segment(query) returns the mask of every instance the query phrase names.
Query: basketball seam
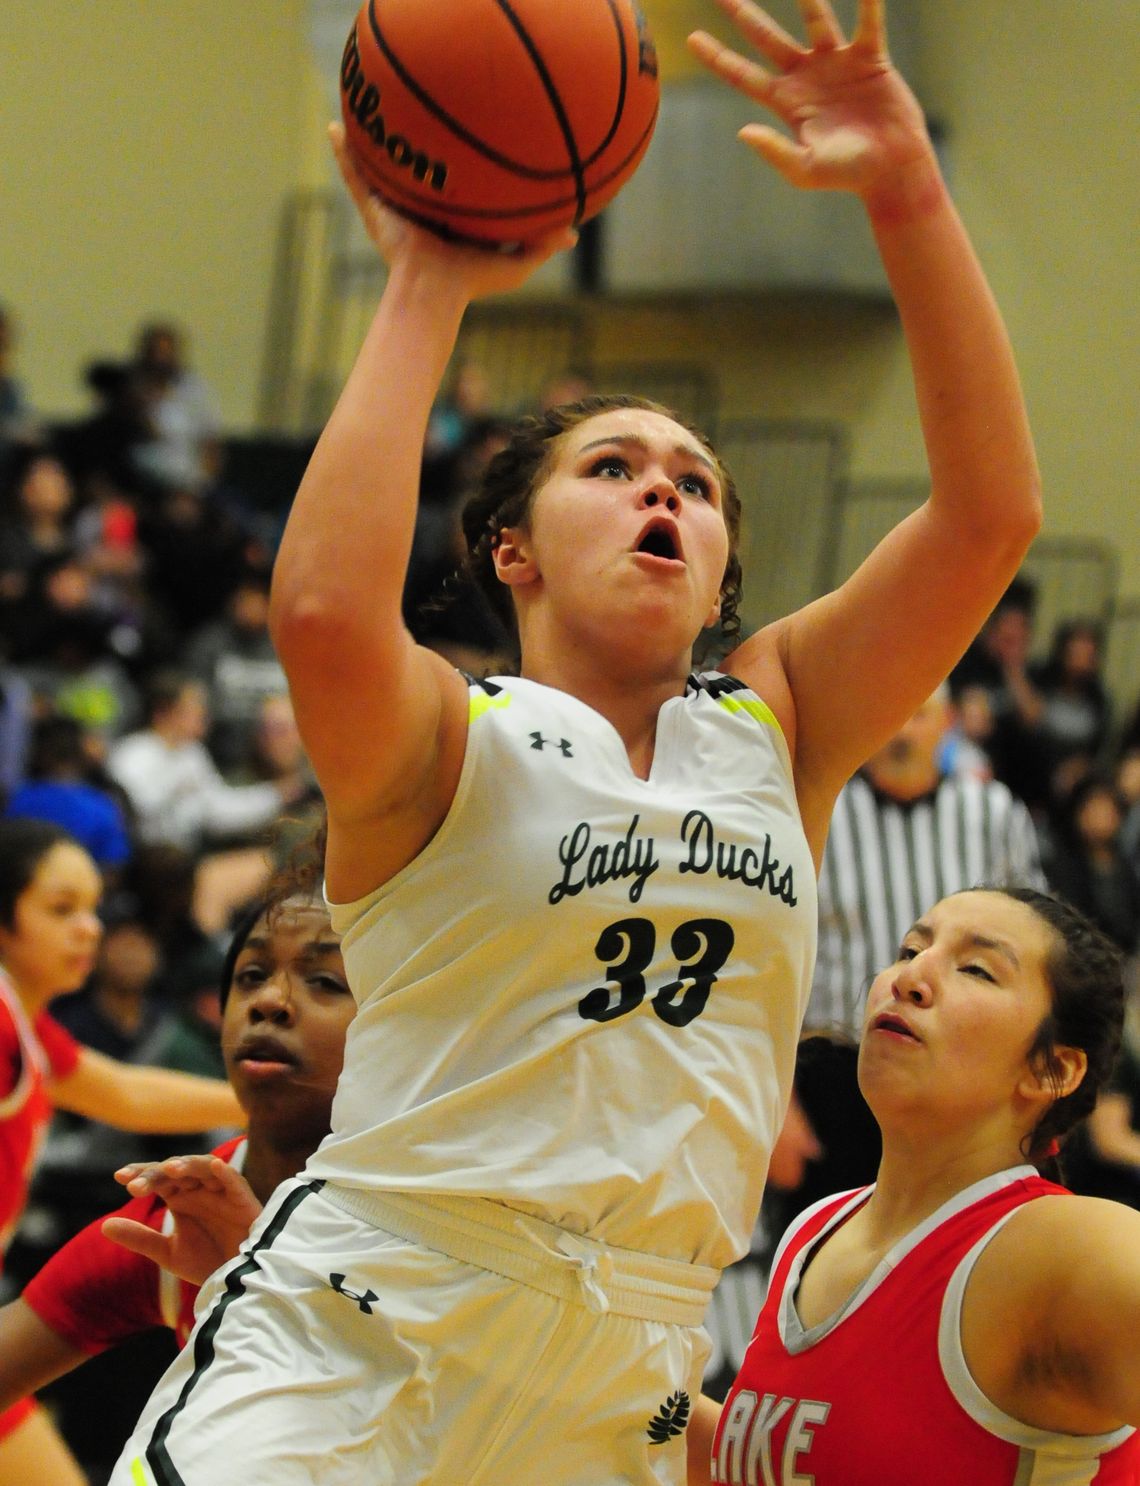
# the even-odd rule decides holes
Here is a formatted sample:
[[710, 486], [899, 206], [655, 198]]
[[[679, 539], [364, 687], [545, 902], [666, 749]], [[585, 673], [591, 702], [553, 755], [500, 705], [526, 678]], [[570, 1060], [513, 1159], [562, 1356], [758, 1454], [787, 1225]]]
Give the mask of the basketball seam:
[[[563, 101], [534, 42], [507, 0], [497, 0], [500, 10], [505, 14], [529, 55], [553, 109], [569, 155], [573, 174], [577, 204], [574, 221], [576, 225], [584, 213], [587, 200], [582, 163]], [[620, 49], [624, 66], [624, 44]]]
[[[496, 0], [515, 30], [535, 65], [564, 135], [571, 158], [570, 166], [550, 169], [529, 166], [497, 150], [474, 134], [431, 96], [407, 69], [385, 37], [376, 14], [376, 0], [369, 0], [368, 11], [369, 27], [377, 46], [402, 83], [429, 113], [445, 126], [463, 143], [488, 160], [525, 179], [540, 181], [555, 181], [570, 176], [574, 177], [576, 198], [583, 201], [585, 192], [584, 173], [605, 149], [603, 145], [584, 161], [580, 160], [560, 100], [531, 43], [504, 0]], [[621, 64], [621, 91], [618, 108], [605, 143], [610, 143], [619, 125], [628, 78], [624, 31], [612, 0], [607, 0], [617, 26]]]
[[[448, 204], [448, 215], [453, 218], [462, 217], [490, 221], [535, 216], [554, 211], [578, 198], [569, 195], [550, 199], [539, 204], [530, 204], [500, 209]], [[615, 163], [609, 172], [591, 185], [590, 194], [595, 194], [617, 176], [637, 154], [653, 131], [659, 110], [655, 110], [653, 117], [641, 135], [623, 159]], [[422, 207], [427, 204], [424, 198], [403, 187], [398, 182], [385, 180], [381, 183], [383, 193], [404, 209], [404, 203]], [[414, 219], [438, 231], [442, 226], [446, 235], [446, 226], [434, 218], [423, 216]], [[463, 236], [458, 231], [453, 236]]]

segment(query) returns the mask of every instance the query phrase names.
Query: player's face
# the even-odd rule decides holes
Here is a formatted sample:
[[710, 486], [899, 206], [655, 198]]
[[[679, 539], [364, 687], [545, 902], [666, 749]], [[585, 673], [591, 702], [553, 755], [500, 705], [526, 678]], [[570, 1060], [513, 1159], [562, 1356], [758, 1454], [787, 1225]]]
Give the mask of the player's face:
[[925, 915], [905, 935], [897, 962], [877, 977], [869, 993], [859, 1060], [860, 1087], [880, 1122], [918, 1110], [937, 1111], [940, 1120], [962, 1126], [994, 1119], [1030, 1098], [1041, 1082], [1028, 1057], [1039, 1026], [1052, 1007], [1046, 968], [1055, 932], [1026, 905], [996, 893], [970, 890], [944, 899]]
[[222, 1022], [222, 1049], [231, 1082], [252, 1123], [271, 1122], [279, 1142], [315, 1144], [328, 1130], [331, 1104], [342, 1065], [346, 1030], [356, 1008], [345, 975], [339, 940], [322, 905], [308, 898], [293, 898], [276, 907], [256, 922], [237, 957]]
[[93, 968], [103, 929], [97, 911], [103, 889], [100, 874], [92, 859], [80, 846], [59, 842], [42, 857], [32, 878], [16, 903], [12, 927], [0, 926], [0, 960], [24, 995], [43, 1006], [54, 996], [79, 989]]
[[559, 441], [551, 471], [532, 503], [529, 529], [520, 537], [542, 592], [572, 620], [628, 616], [649, 642], [690, 644], [703, 626], [714, 621], [728, 553], [722, 486], [714, 463], [695, 436], [665, 416], [637, 409], [618, 409], [598, 414], [573, 428]]

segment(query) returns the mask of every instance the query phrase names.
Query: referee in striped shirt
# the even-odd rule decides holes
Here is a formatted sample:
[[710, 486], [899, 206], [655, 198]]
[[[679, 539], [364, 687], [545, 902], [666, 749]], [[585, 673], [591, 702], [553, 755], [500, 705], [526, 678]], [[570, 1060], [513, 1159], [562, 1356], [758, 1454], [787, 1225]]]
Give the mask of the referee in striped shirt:
[[865, 998], [873, 976], [895, 959], [901, 940], [922, 912], [945, 895], [984, 883], [1046, 887], [1035, 828], [1026, 806], [999, 781], [942, 773], [938, 763], [939, 746], [949, 724], [948, 690], [943, 686], [840, 792], [833, 815], [819, 881], [819, 943], [806, 1027], [860, 1037]]

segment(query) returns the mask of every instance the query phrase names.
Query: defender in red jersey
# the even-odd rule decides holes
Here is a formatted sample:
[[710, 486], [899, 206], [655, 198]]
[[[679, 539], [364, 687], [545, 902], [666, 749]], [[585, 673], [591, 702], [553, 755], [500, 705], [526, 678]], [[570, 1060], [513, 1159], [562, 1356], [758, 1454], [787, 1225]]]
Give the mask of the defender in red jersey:
[[1074, 1196], [1039, 1173], [1063, 1135], [1089, 1111], [1116, 1055], [1123, 1003], [1119, 955], [1085, 919], [1058, 900], [1027, 889], [958, 893], [935, 906], [906, 936], [897, 963], [877, 978], [870, 993], [860, 1057], [860, 1083], [883, 1133], [883, 1159], [875, 1186], [826, 1199], [799, 1217], [776, 1251], [767, 1298], [746, 1357], [723, 1409], [702, 1398], [689, 1434], [689, 1482], [725, 1486], [901, 1486], [1123, 1486], [1140, 1482], [1140, 1213], [1115, 1203]]
[[44, 1265], [17, 1300], [0, 1310], [0, 1407], [24, 1416], [30, 1407], [26, 1395], [98, 1353], [152, 1327], [169, 1325], [183, 1345], [193, 1325], [198, 1286], [208, 1273], [231, 1256], [262, 1203], [281, 1179], [294, 1173], [328, 1131], [331, 1103], [342, 1060], [345, 1029], [355, 1009], [344, 975], [339, 943], [318, 892], [318, 862], [314, 861], [277, 881], [267, 901], [249, 914], [235, 933], [223, 976], [223, 1049], [230, 1081], [249, 1118], [249, 1135], [223, 1143], [211, 1156], [175, 1158], [156, 1167], [131, 1167], [118, 1174], [136, 1194], [114, 1217], [89, 1224]]
[[[0, 1254], [24, 1209], [30, 1175], [53, 1108], [58, 1107], [126, 1129], [154, 1133], [184, 1133], [242, 1120], [241, 1110], [227, 1084], [167, 1070], [120, 1063], [74, 1041], [46, 1010], [54, 997], [78, 990], [92, 969], [102, 930], [97, 912], [103, 880], [92, 858], [64, 829], [37, 819], [12, 818], [0, 821]], [[0, 1414], [0, 1486], [22, 1486], [29, 1478], [50, 1479], [56, 1486], [81, 1486], [82, 1473], [46, 1418], [23, 1401]]]

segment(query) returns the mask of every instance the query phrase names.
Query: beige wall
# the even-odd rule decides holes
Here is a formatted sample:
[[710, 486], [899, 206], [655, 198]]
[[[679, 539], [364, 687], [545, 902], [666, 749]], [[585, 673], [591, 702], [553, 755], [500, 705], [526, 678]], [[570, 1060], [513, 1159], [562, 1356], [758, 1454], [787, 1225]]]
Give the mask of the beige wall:
[[141, 319], [172, 316], [189, 328], [195, 360], [219, 392], [228, 421], [245, 424], [253, 407], [280, 201], [294, 185], [312, 132], [305, 102], [308, 89], [305, 0], [5, 0], [0, 45], [0, 300], [14, 309], [21, 328], [19, 370], [35, 403], [48, 414], [70, 413], [87, 406], [78, 373], [90, 358], [125, 354]]
[[[322, 105], [308, 59], [306, 0], [184, 0], [179, 4], [100, 0], [7, 0], [0, 63], [0, 159], [5, 226], [0, 234], [0, 299], [15, 308], [24, 331], [19, 366], [37, 403], [48, 413], [73, 412], [84, 404], [76, 373], [87, 358], [124, 352], [140, 318], [173, 314], [190, 328], [197, 362], [218, 390], [231, 428], [253, 424], [275, 234], [281, 203], [293, 187], [325, 178]], [[1128, 0], [1098, 0], [1079, 8], [1053, 0], [895, 0], [919, 11], [925, 102], [951, 124], [954, 190], [1006, 313], [1023, 371], [1046, 483], [1049, 530], [1110, 539], [1123, 551], [1125, 594], [1140, 595], [1140, 542], [1132, 484], [1138, 465], [1136, 387], [1140, 382], [1136, 207], [1135, 79], [1140, 73], [1140, 32]], [[905, 361], [893, 316], [868, 307], [759, 300], [745, 304], [614, 309], [602, 315], [602, 349], [616, 361], [632, 345], [637, 359], [671, 353], [718, 368], [729, 410], [834, 417], [850, 426], [856, 477], [916, 475], [924, 468]], [[682, 33], [696, 23], [725, 29], [706, 0], [645, 0], [668, 75], [684, 68]]]

